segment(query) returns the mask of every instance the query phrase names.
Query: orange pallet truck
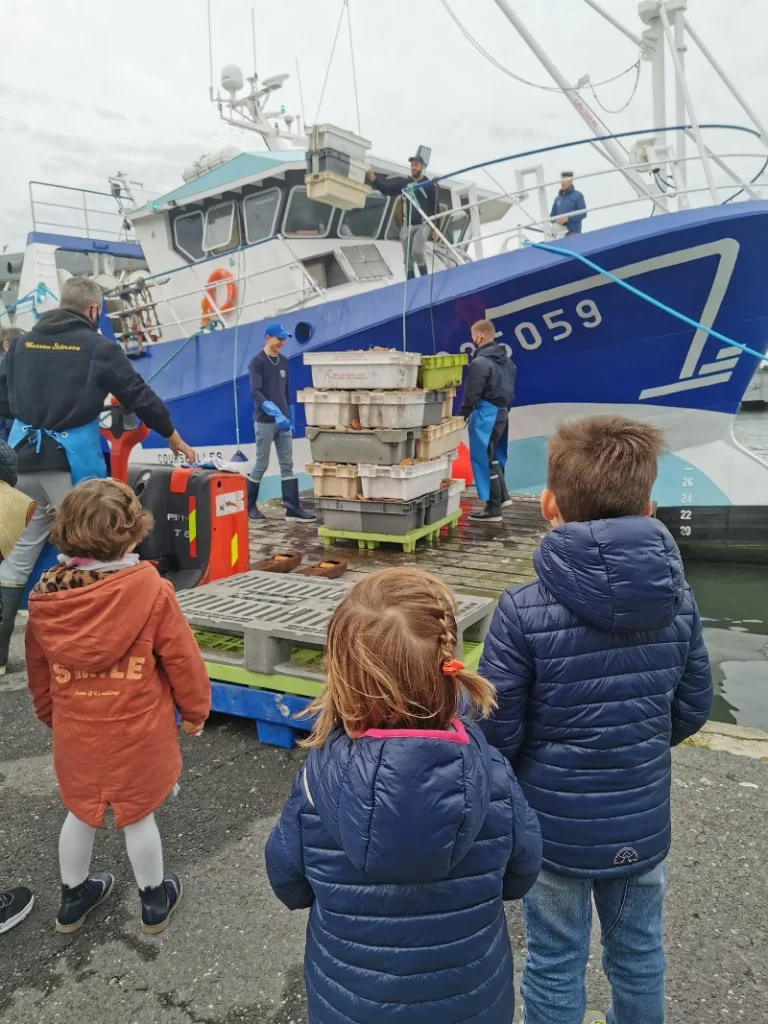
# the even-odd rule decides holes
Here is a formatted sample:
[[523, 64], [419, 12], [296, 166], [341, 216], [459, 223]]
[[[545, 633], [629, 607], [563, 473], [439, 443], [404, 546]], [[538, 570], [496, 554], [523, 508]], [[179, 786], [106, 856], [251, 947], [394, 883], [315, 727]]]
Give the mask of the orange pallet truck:
[[111, 476], [131, 484], [145, 508], [154, 515], [155, 527], [138, 549], [141, 558], [153, 561], [163, 576], [172, 582], [176, 590], [187, 589], [245, 572], [249, 569], [249, 542], [246, 481], [242, 475], [197, 467], [156, 466], [127, 469], [132, 448], [147, 437], [149, 430], [135, 415], [126, 413], [114, 402], [102, 416], [101, 431], [111, 446]]

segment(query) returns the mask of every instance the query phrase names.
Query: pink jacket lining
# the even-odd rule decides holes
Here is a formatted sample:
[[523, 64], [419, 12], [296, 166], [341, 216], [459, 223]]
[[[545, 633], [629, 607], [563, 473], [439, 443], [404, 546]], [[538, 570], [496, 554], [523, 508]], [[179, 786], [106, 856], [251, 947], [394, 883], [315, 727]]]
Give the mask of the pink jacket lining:
[[441, 730], [397, 729], [369, 729], [357, 738], [367, 738], [384, 739], [397, 738], [404, 739], [409, 738], [432, 739], [468, 745], [470, 741], [463, 723], [455, 718], [451, 723], [455, 731]]

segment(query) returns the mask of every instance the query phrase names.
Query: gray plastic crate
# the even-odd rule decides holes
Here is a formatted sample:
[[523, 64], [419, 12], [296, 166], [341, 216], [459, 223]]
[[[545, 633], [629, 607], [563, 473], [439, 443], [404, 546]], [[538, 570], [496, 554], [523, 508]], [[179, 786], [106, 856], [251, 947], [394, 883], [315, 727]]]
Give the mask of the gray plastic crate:
[[448, 514], [448, 507], [449, 493], [447, 488], [444, 488], [426, 495], [425, 520], [425, 525], [432, 525], [445, 518]]
[[397, 465], [404, 460], [415, 457], [416, 439], [421, 436], [421, 428], [397, 429], [354, 430], [341, 428], [331, 429], [316, 427], [306, 427], [306, 436], [309, 440], [312, 460], [316, 462], [326, 462], [348, 464]]
[[[192, 626], [204, 631], [244, 637], [243, 654], [206, 650], [205, 657], [210, 662], [245, 666], [249, 670], [266, 674], [283, 673], [317, 681], [323, 680], [321, 669], [310, 666], [302, 666], [290, 660], [293, 646], [324, 649], [328, 624], [336, 608], [352, 586], [345, 582], [268, 574], [254, 571], [177, 594], [182, 610]], [[460, 655], [464, 640], [483, 641], [496, 605], [491, 599], [467, 595], [457, 595], [458, 650]], [[422, 504], [423, 499], [410, 504]]]
[[315, 508], [321, 512], [325, 526], [334, 530], [401, 536], [413, 530], [425, 525], [425, 498], [419, 498], [406, 502], [395, 502], [368, 500], [352, 500], [315, 497]]

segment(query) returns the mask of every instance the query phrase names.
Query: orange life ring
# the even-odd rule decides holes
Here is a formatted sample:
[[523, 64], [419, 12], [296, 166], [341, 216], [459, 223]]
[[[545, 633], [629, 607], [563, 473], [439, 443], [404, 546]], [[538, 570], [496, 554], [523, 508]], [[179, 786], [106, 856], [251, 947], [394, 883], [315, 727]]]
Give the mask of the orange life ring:
[[[237, 299], [237, 286], [231, 273], [223, 268], [217, 268], [209, 276], [206, 286], [206, 292], [201, 305], [202, 322], [204, 325], [211, 321], [216, 314], [218, 305], [218, 312], [225, 313], [234, 309]], [[226, 298], [223, 304], [217, 304], [215, 294], [217, 285], [226, 283], [227, 288]]]

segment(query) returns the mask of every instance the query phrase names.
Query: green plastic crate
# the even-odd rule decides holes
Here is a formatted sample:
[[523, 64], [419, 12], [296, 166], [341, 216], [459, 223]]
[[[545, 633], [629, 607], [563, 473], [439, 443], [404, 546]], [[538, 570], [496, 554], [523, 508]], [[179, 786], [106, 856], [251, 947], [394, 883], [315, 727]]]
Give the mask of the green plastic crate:
[[418, 379], [419, 386], [427, 390], [438, 390], [450, 387], [458, 386], [462, 383], [463, 369], [468, 364], [468, 356], [464, 354], [451, 355], [445, 354], [432, 356], [422, 356]]

